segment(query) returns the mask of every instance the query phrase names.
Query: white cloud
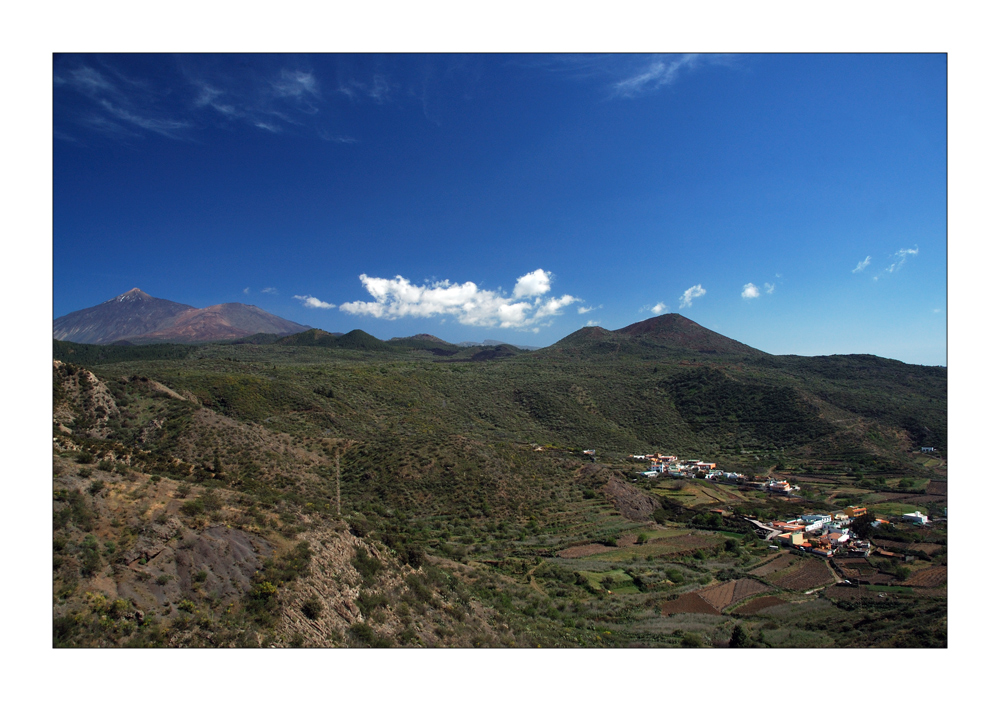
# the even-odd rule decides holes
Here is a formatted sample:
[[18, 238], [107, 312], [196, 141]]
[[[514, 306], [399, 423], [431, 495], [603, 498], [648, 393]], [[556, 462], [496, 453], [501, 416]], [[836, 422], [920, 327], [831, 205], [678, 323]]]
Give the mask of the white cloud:
[[659, 315], [669, 310], [669, 307], [662, 302], [659, 302], [650, 309], [654, 314]]
[[518, 328], [536, 326], [549, 317], [560, 315], [565, 307], [583, 301], [568, 294], [557, 297], [542, 297], [551, 287], [551, 273], [539, 269], [518, 278], [512, 297], [506, 297], [501, 291], [481, 290], [474, 282], [452, 283], [447, 280], [417, 286], [399, 275], [392, 279], [373, 277], [362, 274], [359, 279], [375, 301], [358, 301], [341, 304], [339, 308], [342, 312], [392, 320], [408, 316], [425, 318], [437, 315], [453, 316], [459, 323], [467, 325]]
[[330, 133], [324, 129], [320, 128], [317, 131], [318, 136], [325, 141], [348, 144], [358, 143], [358, 139], [344, 135], [335, 135]]
[[306, 308], [317, 309], [329, 309], [336, 308], [335, 304], [324, 302], [310, 295], [296, 295], [292, 297], [295, 299], [301, 300], [303, 304]]
[[855, 269], [851, 273], [857, 273], [862, 271], [870, 264], [871, 260], [871, 256], [869, 254], [864, 260], [859, 262]]
[[551, 273], [540, 268], [517, 279], [513, 293], [515, 298], [543, 295], [551, 289]]
[[338, 91], [344, 94], [353, 101], [357, 96], [362, 95], [366, 96], [377, 104], [383, 104], [390, 101], [390, 97], [393, 87], [389, 82], [386, 76], [379, 74], [374, 74], [370, 84], [367, 84], [362, 81], [352, 78], [338, 87]]
[[306, 95], [318, 96], [318, 86], [315, 78], [310, 72], [282, 70], [279, 79], [271, 83], [277, 97], [286, 97], [300, 98]]
[[268, 287], [261, 290], [262, 293], [273, 294], [277, 294], [277, 289], [273, 287]]
[[243, 293], [248, 295], [250, 293], [250, 289], [251, 288], [247, 287], [245, 289], [244, 287]]
[[600, 320], [588, 320], [585, 325], [586, 327], [590, 327], [597, 326], [600, 324]]
[[707, 291], [699, 284], [686, 290], [683, 295], [679, 298], [681, 303], [680, 306], [681, 309], [692, 306], [693, 299], [706, 295]]
[[920, 252], [916, 246], [912, 249], [901, 249], [894, 254], [896, 261], [885, 270], [885, 272], [892, 273], [902, 267], [908, 256], [915, 256]]
[[751, 299], [756, 298], [760, 296], [760, 292], [758, 288], [752, 283], [747, 283], [744, 287], [741, 294], [742, 298], [747, 299]]
[[773, 294], [775, 287], [776, 286], [771, 283], [764, 283], [764, 289], [766, 294]]
[[614, 89], [617, 94], [622, 97], [632, 97], [645, 91], [654, 90], [674, 82], [680, 70], [686, 66], [693, 66], [697, 61], [698, 55], [687, 54], [670, 60], [663, 57], [655, 57], [638, 73], [615, 84]]
[[594, 310], [595, 307], [584, 307], [582, 306], [577, 309], [578, 314], [585, 314], [589, 312], [590, 311]]

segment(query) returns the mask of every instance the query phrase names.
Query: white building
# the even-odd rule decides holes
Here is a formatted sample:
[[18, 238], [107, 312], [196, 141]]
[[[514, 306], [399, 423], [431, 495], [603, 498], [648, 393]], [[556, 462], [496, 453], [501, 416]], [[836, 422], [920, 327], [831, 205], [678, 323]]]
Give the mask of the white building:
[[800, 517], [800, 520], [806, 523], [828, 523], [832, 521], [832, 516], [828, 514], [807, 514]]
[[929, 518], [918, 510], [912, 513], [905, 514], [901, 517], [904, 522], [917, 524], [918, 525], [926, 525]]

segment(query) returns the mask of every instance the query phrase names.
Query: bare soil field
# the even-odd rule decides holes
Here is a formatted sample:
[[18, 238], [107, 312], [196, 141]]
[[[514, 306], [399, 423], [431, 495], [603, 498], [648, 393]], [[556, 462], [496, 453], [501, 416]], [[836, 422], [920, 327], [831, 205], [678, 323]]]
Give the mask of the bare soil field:
[[786, 601], [775, 596], [763, 596], [746, 603], [733, 611], [732, 613], [738, 615], [752, 615], [769, 608], [787, 603]]
[[834, 578], [826, 562], [811, 557], [796, 571], [775, 580], [775, 584], [783, 588], [804, 591], [833, 582]]
[[932, 555], [943, 548], [942, 544], [930, 543], [909, 543], [883, 540], [879, 539], [872, 539], [872, 543], [884, 549], [897, 553], [909, 551], [917, 551]]
[[888, 492], [881, 492], [879, 493], [873, 493], [867, 496], [862, 500], [866, 504], [874, 504], [892, 501], [898, 501], [900, 497], [900, 494]]
[[947, 496], [947, 481], [937, 481], [931, 480], [926, 488], [926, 493], [929, 495], [938, 495]]
[[931, 588], [939, 586], [947, 581], [947, 566], [937, 566], [922, 570], [911, 575], [904, 583], [907, 586]]
[[616, 541], [616, 545], [619, 547], [626, 547], [630, 545], [637, 543], [638, 538], [635, 533], [629, 533], [619, 537]]
[[904, 500], [908, 503], [917, 504], [947, 504], [947, 497], [939, 495], [917, 495]]
[[919, 543], [915, 544], [911, 544], [908, 549], [914, 551], [918, 551], [923, 552], [929, 555], [932, 555], [941, 550], [944, 546], [940, 544], [932, 543]]
[[853, 601], [878, 599], [879, 592], [875, 592], [862, 587], [845, 587], [835, 586], [824, 589], [823, 596], [831, 600], [846, 600]]
[[753, 579], [746, 578], [733, 580], [708, 587], [697, 592], [702, 598], [716, 609], [721, 611], [729, 606], [756, 594], [769, 590], [771, 588]]
[[722, 614], [695, 592], [691, 592], [680, 596], [675, 600], [665, 602], [660, 610], [663, 615], [670, 615], [680, 613], [703, 613], [715, 615], [720, 615]]
[[585, 557], [591, 555], [614, 551], [616, 548], [601, 544], [590, 544], [570, 547], [555, 553], [555, 556], [568, 559]]
[[753, 570], [750, 570], [751, 574], [764, 577], [789, 567], [798, 561], [797, 557], [788, 553], [784, 553], [774, 559], [767, 562]]

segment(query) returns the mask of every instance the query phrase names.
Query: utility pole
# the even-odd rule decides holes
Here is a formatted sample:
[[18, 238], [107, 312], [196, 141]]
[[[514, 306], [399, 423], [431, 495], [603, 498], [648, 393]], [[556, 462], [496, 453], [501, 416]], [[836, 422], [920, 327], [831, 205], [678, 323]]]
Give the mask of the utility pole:
[[358, 441], [348, 440], [338, 447], [334, 453], [334, 459], [336, 470], [336, 503], [337, 517], [340, 518], [342, 514], [341, 509], [341, 472], [340, 461], [341, 455], [351, 448]]
[[335, 455], [336, 475], [336, 501], [337, 517], [341, 518], [341, 500], [340, 477], [341, 476], [340, 469], [340, 457], [339, 452]]

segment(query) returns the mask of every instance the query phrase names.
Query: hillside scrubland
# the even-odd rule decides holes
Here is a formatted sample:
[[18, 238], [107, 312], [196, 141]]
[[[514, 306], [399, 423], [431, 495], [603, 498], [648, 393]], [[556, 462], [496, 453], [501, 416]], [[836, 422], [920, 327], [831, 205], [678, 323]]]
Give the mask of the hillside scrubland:
[[[197, 346], [87, 346], [56, 341], [53, 371], [53, 640], [55, 646], [672, 646], [748, 644], [778, 646], [945, 645], [945, 583], [939, 574], [920, 575], [935, 586], [852, 598], [796, 588], [799, 581], [831, 586], [839, 575], [785, 568], [765, 576], [752, 572], [774, 556], [741, 516], [768, 518], [836, 508], [884, 493], [940, 516], [946, 500], [944, 461], [918, 456], [924, 444], [946, 456], [946, 371], [865, 356], [817, 358], [679, 351], [628, 337], [572, 338], [542, 351], [386, 342], [355, 332], [338, 337], [307, 332], [310, 336]], [[727, 469], [797, 481], [803, 498], [791, 500], [698, 480], [640, 479], [627, 455], [657, 451], [712, 461]], [[896, 583], [946, 563], [946, 531], [939, 527], [917, 536], [901, 527], [885, 533], [911, 560], [873, 559], [874, 567]], [[737, 610], [767, 596], [772, 606]]]

